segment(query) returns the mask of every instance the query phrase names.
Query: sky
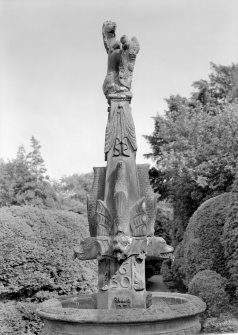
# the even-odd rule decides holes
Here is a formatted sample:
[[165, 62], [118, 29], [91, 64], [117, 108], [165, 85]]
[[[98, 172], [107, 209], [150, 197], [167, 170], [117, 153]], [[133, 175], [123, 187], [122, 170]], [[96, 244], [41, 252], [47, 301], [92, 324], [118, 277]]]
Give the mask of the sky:
[[172, 94], [178, 94], [189, 97], [193, 89], [191, 85], [196, 80], [207, 79], [210, 71], [210, 63], [229, 65], [238, 61], [238, 0], [80, 0], [0, 0], [0, 157], [6, 160], [15, 158], [19, 146], [23, 145], [28, 153], [30, 149], [30, 139], [32, 135], [42, 144], [41, 152], [44, 159], [48, 174], [52, 178], [59, 179], [64, 175], [90, 172], [94, 166], [105, 166], [104, 155], [104, 138], [107, 119], [107, 102], [102, 91], [102, 85], [107, 71], [107, 55], [103, 44], [101, 28], [104, 21], [111, 20], [117, 23], [117, 39], [126, 34], [129, 38], [136, 36], [140, 44], [140, 51], [137, 57], [133, 75], [132, 89], [133, 97], [131, 104], [136, 131], [138, 148], [137, 163], [151, 163], [142, 156], [150, 151], [150, 147], [143, 136], [152, 134], [154, 126], [153, 117], [164, 112], [166, 105], [165, 99]]

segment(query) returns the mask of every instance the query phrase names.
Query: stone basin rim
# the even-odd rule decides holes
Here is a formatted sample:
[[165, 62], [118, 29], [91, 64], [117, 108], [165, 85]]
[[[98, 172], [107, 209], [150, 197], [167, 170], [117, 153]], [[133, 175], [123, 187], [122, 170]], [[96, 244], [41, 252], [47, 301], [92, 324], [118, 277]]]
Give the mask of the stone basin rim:
[[[90, 309], [68, 308], [59, 307], [60, 299], [51, 299], [46, 302], [49, 303], [52, 301], [52, 306], [44, 306], [43, 302], [36, 311], [39, 316], [45, 319], [63, 322], [68, 322], [84, 324], [116, 324], [148, 323], [159, 322], [192, 317], [206, 310], [206, 304], [198, 297], [186, 294], [155, 292], [151, 292], [153, 297], [153, 305], [147, 309], [138, 308], [124, 309], [113, 309], [109, 310], [105, 309]], [[185, 300], [185, 303], [176, 303], [173, 305], [170, 301], [171, 311], [167, 310], [161, 311], [158, 305], [158, 298], [164, 298], [164, 300], [174, 298]], [[66, 300], [66, 297], [62, 298]]]

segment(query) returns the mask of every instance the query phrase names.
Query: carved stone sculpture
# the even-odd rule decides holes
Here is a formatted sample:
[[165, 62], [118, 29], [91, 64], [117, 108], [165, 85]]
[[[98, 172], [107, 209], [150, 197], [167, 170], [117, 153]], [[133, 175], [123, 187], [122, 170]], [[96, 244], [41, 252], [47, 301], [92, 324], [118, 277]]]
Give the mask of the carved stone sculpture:
[[134, 36], [131, 40], [125, 35], [121, 37], [120, 41], [116, 40], [115, 29], [116, 31], [116, 23], [110, 21], [106, 21], [103, 25], [102, 31], [103, 35], [104, 44], [108, 55], [108, 68], [106, 77], [104, 81], [103, 88], [104, 93], [108, 98], [108, 95], [113, 94], [124, 92], [128, 96], [132, 96], [130, 91], [131, 87], [132, 75], [134, 67], [136, 55], [138, 54], [139, 50], [139, 44], [136, 38]]
[[149, 304], [145, 286], [145, 258], [166, 258], [171, 256], [173, 250], [162, 238], [154, 236], [154, 225], [156, 214], [156, 198], [149, 183], [148, 172], [149, 165], [145, 164], [136, 165], [136, 152], [137, 148], [135, 130], [130, 104], [132, 96], [130, 89], [136, 56], [139, 51], [139, 44], [135, 36], [131, 40], [125, 35], [118, 41], [115, 34], [116, 26], [114, 22], [108, 21], [103, 24], [103, 40], [108, 56], [108, 70], [103, 85], [103, 90], [109, 104], [109, 113], [105, 138], [105, 158], [108, 167], [94, 168], [94, 180], [92, 190], [88, 197], [88, 210], [89, 228], [91, 236], [84, 241], [75, 250], [75, 256], [82, 260], [97, 258], [99, 262], [98, 299], [98, 308], [112, 309], [138, 307], [146, 308]]
[[75, 256], [81, 260], [98, 259], [98, 292], [94, 294], [80, 294], [60, 297], [42, 302], [36, 313], [45, 320], [42, 335], [52, 334], [57, 335], [89, 334], [93, 335], [124, 334], [149, 335], [155, 334], [178, 335], [197, 334], [201, 328], [198, 315], [205, 310], [206, 306], [199, 298], [185, 294], [162, 292], [146, 292], [145, 277], [145, 259], [172, 258], [173, 248], [167, 245], [163, 238], [154, 236], [154, 226], [156, 215], [156, 197], [153, 192], [149, 181], [147, 164], [136, 164], [136, 152], [137, 148], [135, 131], [130, 104], [132, 96], [131, 89], [132, 76], [139, 47], [137, 39], [124, 36], [118, 41], [115, 34], [116, 24], [110, 21], [103, 23], [103, 39], [108, 55], [108, 70], [103, 86], [103, 90], [108, 102], [108, 120], [106, 130], [104, 153], [107, 167], [94, 167], [94, 179], [91, 192], [88, 196], [87, 206], [90, 236], [74, 249]]

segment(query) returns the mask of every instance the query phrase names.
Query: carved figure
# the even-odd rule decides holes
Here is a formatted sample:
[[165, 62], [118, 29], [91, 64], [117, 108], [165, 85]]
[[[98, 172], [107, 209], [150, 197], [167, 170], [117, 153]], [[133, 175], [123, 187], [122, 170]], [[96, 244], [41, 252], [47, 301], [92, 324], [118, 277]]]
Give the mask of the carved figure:
[[102, 255], [112, 254], [111, 253], [111, 240], [109, 237], [105, 236], [106, 237], [100, 236], [102, 237], [89, 237], [82, 241], [79, 247], [75, 247], [74, 250], [75, 257], [76, 257], [82, 260], [86, 260], [98, 258], [99, 260]]
[[138, 41], [136, 37], [132, 37], [131, 42], [125, 34], [121, 38], [122, 48], [121, 61], [119, 67], [119, 79], [120, 83], [121, 83], [130, 90], [131, 86], [132, 76], [134, 68], [136, 56], [138, 53], [140, 48], [139, 45]]
[[103, 39], [106, 50], [108, 54], [108, 68], [106, 77], [104, 81], [103, 87], [103, 91], [105, 95], [120, 93], [125, 92], [129, 92], [131, 87], [132, 75], [134, 67], [136, 55], [138, 54], [139, 50], [139, 44], [136, 38], [134, 36], [130, 41], [126, 35], [122, 36], [120, 41], [116, 40], [116, 36], [115, 32], [116, 28], [116, 23], [110, 21], [106, 21], [103, 25], [102, 31], [103, 35]]
[[116, 257], [118, 261], [122, 260], [127, 258], [129, 248], [132, 242], [132, 238], [129, 237], [124, 234], [124, 233], [121, 232], [117, 234], [113, 240], [113, 251], [114, 257]]
[[151, 237], [148, 237], [147, 240], [147, 258], [172, 258], [174, 248], [168, 245], [167, 245], [166, 241], [161, 237], [155, 236]]

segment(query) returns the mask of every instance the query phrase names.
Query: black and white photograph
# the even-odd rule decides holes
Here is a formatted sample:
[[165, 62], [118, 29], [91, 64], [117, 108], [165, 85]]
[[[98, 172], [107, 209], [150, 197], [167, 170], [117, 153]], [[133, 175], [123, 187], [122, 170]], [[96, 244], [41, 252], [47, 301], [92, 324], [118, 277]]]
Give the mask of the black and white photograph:
[[238, 0], [0, 0], [0, 335], [196, 335], [238, 334]]

